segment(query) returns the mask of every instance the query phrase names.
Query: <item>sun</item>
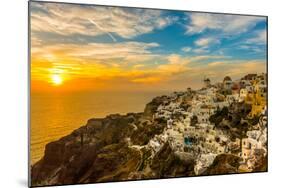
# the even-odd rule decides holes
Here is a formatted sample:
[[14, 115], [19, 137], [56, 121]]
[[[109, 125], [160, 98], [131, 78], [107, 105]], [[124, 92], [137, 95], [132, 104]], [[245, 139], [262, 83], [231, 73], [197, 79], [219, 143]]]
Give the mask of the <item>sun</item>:
[[61, 85], [63, 82], [63, 80], [61, 76], [57, 74], [55, 74], [51, 76], [51, 80], [54, 85]]

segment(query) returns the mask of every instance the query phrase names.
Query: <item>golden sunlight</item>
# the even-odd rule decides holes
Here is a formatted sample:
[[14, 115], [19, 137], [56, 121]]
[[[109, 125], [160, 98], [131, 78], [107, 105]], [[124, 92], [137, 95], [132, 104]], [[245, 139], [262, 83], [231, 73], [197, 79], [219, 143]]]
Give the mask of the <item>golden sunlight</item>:
[[54, 85], [59, 85], [63, 83], [63, 79], [62, 79], [61, 75], [55, 74], [51, 76], [51, 80]]

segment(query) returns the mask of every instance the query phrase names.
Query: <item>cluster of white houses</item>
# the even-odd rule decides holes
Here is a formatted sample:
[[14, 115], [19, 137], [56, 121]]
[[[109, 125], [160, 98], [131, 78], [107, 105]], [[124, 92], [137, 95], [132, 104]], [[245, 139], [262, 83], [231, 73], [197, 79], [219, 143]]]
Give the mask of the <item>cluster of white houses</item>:
[[[197, 155], [197, 163], [195, 167], [195, 173], [199, 174], [212, 163], [216, 155], [224, 153], [230, 153], [241, 156], [243, 160], [243, 170], [247, 171], [251, 171], [255, 163], [255, 158], [258, 151], [264, 155], [267, 153], [267, 149], [266, 108], [267, 101], [266, 74], [250, 74], [234, 82], [228, 75], [224, 78], [222, 83], [212, 85], [210, 79], [204, 79], [204, 88], [193, 92], [189, 87], [186, 92], [175, 92], [171, 95], [166, 97], [158, 108], [154, 115], [154, 119], [161, 118], [167, 120], [167, 125], [164, 131], [161, 135], [157, 135], [147, 144], [151, 148], [156, 154], [167, 140], [176, 153], [184, 152], [189, 152]], [[252, 109], [249, 114], [249, 118], [257, 115], [261, 117], [257, 125], [254, 125], [255, 129], [247, 132], [247, 137], [233, 140], [221, 130], [214, 129], [214, 125], [210, 123], [209, 119], [211, 115], [215, 114], [217, 110], [225, 107], [229, 107], [234, 101], [239, 102], [244, 102], [252, 105]], [[238, 148], [238, 152], [232, 153], [233, 149]]]

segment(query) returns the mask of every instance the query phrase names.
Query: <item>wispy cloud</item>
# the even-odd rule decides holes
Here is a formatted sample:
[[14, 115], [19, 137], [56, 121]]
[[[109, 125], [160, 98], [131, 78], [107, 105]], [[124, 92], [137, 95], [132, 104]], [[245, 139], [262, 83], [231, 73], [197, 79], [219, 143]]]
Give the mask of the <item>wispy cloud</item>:
[[226, 63], [224, 62], [212, 62], [208, 64], [208, 66], [212, 66], [211, 67], [223, 65]]
[[209, 48], [208, 50], [207, 47], [202, 47], [200, 48], [196, 48], [192, 50], [195, 54], [206, 54], [210, 52]]
[[[31, 27], [31, 31], [51, 32], [63, 35], [68, 35], [77, 34], [95, 36], [101, 35], [105, 33], [110, 36], [110, 32], [124, 38], [131, 38], [145, 33], [149, 33], [157, 29], [163, 28], [173, 23], [177, 20], [177, 17], [163, 15], [162, 11], [158, 10], [138, 9], [133, 9], [113, 7], [91, 6], [76, 6], [65, 4], [43, 3], [31, 2], [31, 8], [32, 12], [31, 16], [32, 20]], [[91, 24], [89, 23], [89, 19], [91, 19]], [[110, 37], [114, 40], [112, 34]], [[94, 20], [90, 18], [95, 18]]]
[[210, 30], [216, 30], [223, 31], [225, 35], [229, 35], [242, 33], [247, 31], [251, 28], [255, 26], [259, 21], [264, 21], [265, 19], [266, 18], [251, 16], [227, 15], [222, 14], [218, 14], [196, 13], [188, 13], [187, 15], [189, 18], [190, 22], [186, 27], [186, 34], [193, 35], [191, 34], [201, 33], [209, 29]]
[[221, 43], [220, 42], [220, 40], [216, 39], [218, 38], [211, 36], [207, 36], [209, 37], [203, 37], [196, 40], [195, 40], [193, 49], [191, 50], [196, 54], [206, 54], [210, 52], [210, 47], [213, 45]]
[[189, 52], [193, 49], [190, 47], [183, 47], [180, 49], [184, 52]]
[[198, 46], [202, 47], [207, 46], [209, 46], [211, 44], [215, 44], [219, 43], [219, 40], [214, 37], [206, 37], [202, 38], [199, 38], [199, 39], [195, 41], [195, 45]]
[[261, 44], [265, 45], [266, 44], [267, 32], [264, 28], [263, 30], [259, 30], [255, 32], [253, 37], [248, 39], [247, 41], [246, 39], [246, 43], [253, 44]]
[[265, 52], [265, 48], [261, 46], [257, 45], [245, 44], [240, 44], [242, 45], [238, 45], [237, 44], [236, 49], [241, 50], [247, 51], [249, 53], [253, 53], [264, 54]]
[[95, 22], [92, 20], [90, 19], [88, 20], [92, 23], [103, 32], [106, 33], [115, 43], [117, 41], [114, 37], [113, 35], [106, 31]]
[[93, 61], [96, 62], [101, 62], [101, 64], [105, 64], [111, 62], [115, 64], [118, 63], [123, 65], [127, 65], [131, 63], [134, 63], [151, 60], [159, 55], [153, 54], [150, 50], [159, 46], [159, 44], [155, 43], [131, 42], [123, 42], [121, 43], [91, 43], [82, 45], [80, 44], [58, 44], [48, 45], [32, 46], [32, 56], [37, 62], [41, 59], [47, 60], [50, 62], [65, 61], [65, 59], [71, 59], [71, 61], [80, 62], [85, 62], [89, 63]]

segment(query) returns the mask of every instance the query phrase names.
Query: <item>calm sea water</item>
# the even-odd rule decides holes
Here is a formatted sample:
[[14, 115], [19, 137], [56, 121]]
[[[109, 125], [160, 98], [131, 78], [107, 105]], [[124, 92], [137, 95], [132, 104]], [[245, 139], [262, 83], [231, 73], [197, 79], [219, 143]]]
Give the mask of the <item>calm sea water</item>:
[[107, 93], [86, 92], [82, 93], [77, 93], [73, 94], [71, 93], [37, 94], [31, 94], [31, 163], [33, 164], [43, 157], [45, 146], [49, 142], [57, 140], [63, 136], [67, 135], [76, 129], [86, 124], [88, 119], [98, 117], [105, 117], [106, 115], [115, 113], [124, 114], [130, 112], [141, 112], [144, 110], [145, 104], [151, 101], [156, 96], [164, 94], [168, 94], [163, 92], [149, 92], [139, 93], [135, 92], [127, 93]]

